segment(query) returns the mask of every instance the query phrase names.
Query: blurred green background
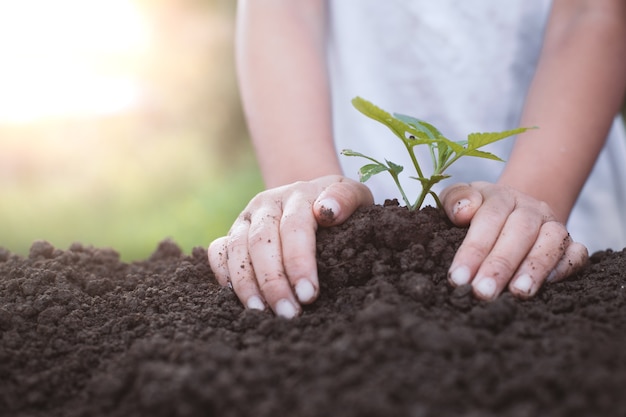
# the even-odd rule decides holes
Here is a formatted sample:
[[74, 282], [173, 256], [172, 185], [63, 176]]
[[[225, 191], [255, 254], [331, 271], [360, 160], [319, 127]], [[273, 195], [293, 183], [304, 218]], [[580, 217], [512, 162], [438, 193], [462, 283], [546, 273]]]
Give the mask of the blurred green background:
[[34, 240], [43, 239], [64, 250], [73, 242], [116, 249], [125, 261], [146, 259], [162, 239], [171, 238], [188, 254], [194, 246], [207, 246], [213, 238], [223, 235], [250, 198], [263, 188], [248, 138], [240, 106], [235, 78], [233, 51], [235, 0], [106, 0], [85, 2], [62, 0], [46, 13], [44, 22], [27, 10], [1, 10], [0, 37], [11, 41], [0, 41], [0, 51], [14, 66], [0, 68], [0, 246], [25, 256]]
[[147, 258], [162, 239], [171, 238], [188, 254], [194, 246], [207, 246], [215, 237], [223, 236], [250, 198], [262, 189], [262, 183], [245, 128], [235, 79], [233, 49], [236, 0], [28, 0], [0, 3], [0, 227], [0, 246], [26, 256], [33, 241], [43, 239], [64, 250], [72, 243], [114, 248], [126, 262]]

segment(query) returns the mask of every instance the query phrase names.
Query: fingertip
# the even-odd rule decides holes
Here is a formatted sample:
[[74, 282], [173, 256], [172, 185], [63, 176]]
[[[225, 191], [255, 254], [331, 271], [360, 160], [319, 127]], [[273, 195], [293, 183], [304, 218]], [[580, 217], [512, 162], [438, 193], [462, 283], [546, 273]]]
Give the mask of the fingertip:
[[248, 309], [255, 310], [264, 311], [265, 309], [265, 304], [263, 301], [260, 297], [256, 295], [251, 295], [246, 302], [246, 306]]
[[476, 211], [476, 208], [472, 205], [472, 201], [466, 198], [462, 198], [453, 203], [451, 207], [446, 209], [448, 217], [452, 222], [458, 226], [465, 226], [469, 225], [472, 218]]
[[563, 256], [548, 276], [545, 282], [557, 282], [561, 281], [582, 269], [584, 267], [589, 263], [589, 259], [588, 250], [586, 246], [578, 242], [571, 242], [568, 246]]
[[225, 250], [225, 245], [227, 237], [223, 236], [215, 239], [209, 245], [207, 249], [207, 253], [209, 260], [215, 259], [220, 257], [224, 254]]
[[442, 193], [442, 203], [449, 219], [458, 226], [467, 226], [482, 203], [482, 194], [477, 190], [468, 184], [456, 184], [445, 189]]
[[227, 237], [221, 237], [214, 240], [207, 249], [207, 253], [209, 265], [216, 279], [220, 285], [225, 286], [229, 285], [229, 273], [227, 263], [227, 252], [226, 247]]
[[276, 315], [283, 318], [290, 319], [294, 318], [300, 314], [300, 309], [291, 301], [287, 299], [280, 299], [275, 305], [274, 310]]
[[580, 266], [582, 267], [588, 264], [590, 260], [589, 257], [589, 252], [587, 247], [581, 243], [577, 242], [573, 242], [570, 246], [573, 246], [566, 252], [571, 253], [575, 253], [574, 257], [580, 258]]
[[452, 285], [456, 287], [468, 284], [471, 280], [471, 270], [465, 264], [460, 266], [451, 268], [448, 274], [449, 281]]
[[537, 292], [538, 286], [533, 279], [529, 274], [524, 273], [515, 278], [509, 285], [509, 291], [515, 296], [522, 299], [527, 299], [531, 297]]
[[496, 280], [490, 277], [482, 277], [472, 282], [473, 291], [476, 297], [482, 300], [489, 301], [493, 300], [499, 295], [500, 291], [497, 284]]
[[329, 226], [335, 224], [337, 221], [337, 219], [341, 219], [341, 208], [338, 202], [334, 198], [324, 197], [326, 198], [318, 199], [314, 204], [314, 210], [318, 223], [323, 226]]
[[294, 288], [297, 297], [299, 302], [303, 304], [309, 304], [313, 302], [317, 297], [317, 293], [316, 289], [309, 279], [302, 279], [298, 281]]
[[321, 226], [334, 226], [340, 224], [348, 218], [359, 207], [373, 204], [373, 197], [369, 188], [362, 184], [352, 180], [345, 178], [342, 180], [331, 184], [325, 189], [320, 194], [314, 203], [313, 208], [316, 219]]

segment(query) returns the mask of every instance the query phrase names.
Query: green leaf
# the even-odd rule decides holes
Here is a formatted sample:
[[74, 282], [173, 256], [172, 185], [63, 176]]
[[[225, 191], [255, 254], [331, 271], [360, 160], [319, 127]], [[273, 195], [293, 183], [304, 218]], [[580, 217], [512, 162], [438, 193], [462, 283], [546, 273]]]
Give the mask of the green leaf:
[[494, 154], [487, 152], [474, 149], [469, 149], [461, 155], [466, 156], [472, 156], [477, 157], [494, 160], [501, 162], [505, 162], [504, 160]]
[[364, 183], [369, 180], [372, 176], [377, 174], [381, 172], [387, 171], [390, 169], [384, 165], [378, 164], [367, 164], [360, 168], [358, 172], [360, 182]]
[[433, 139], [443, 136], [437, 128], [430, 124], [426, 122], [416, 118], [398, 113], [393, 113], [396, 118], [413, 127], [417, 130], [424, 133], [428, 138]]
[[385, 125], [397, 136], [404, 141], [406, 138], [406, 132], [416, 131], [411, 126], [398, 119], [394, 118], [391, 114], [380, 108], [368, 101], [360, 97], [356, 97], [352, 101], [353, 106], [363, 114]]
[[[354, 107], [366, 116], [385, 125], [398, 137], [402, 140], [417, 172], [417, 177], [409, 177], [420, 181], [423, 190], [413, 205], [408, 200], [399, 180], [399, 174], [403, 171], [403, 167], [387, 160], [382, 162], [361, 153], [346, 149], [342, 151], [342, 155], [362, 157], [372, 162], [360, 168], [359, 175], [361, 182], [365, 182], [374, 175], [386, 171], [390, 173], [401, 193], [404, 201], [411, 210], [419, 209], [427, 195], [432, 195], [440, 208], [441, 204], [437, 195], [432, 189], [433, 185], [449, 177], [445, 172], [453, 163], [463, 156], [471, 156], [500, 161], [504, 161], [497, 156], [489, 152], [477, 150], [487, 145], [526, 131], [533, 128], [519, 128], [502, 132], [482, 133], [471, 133], [464, 141], [452, 141], [443, 136], [437, 128], [426, 122], [413, 117], [397, 113], [391, 114], [360, 97], [356, 97], [352, 101]], [[415, 154], [414, 147], [421, 144], [427, 146], [433, 165], [433, 174], [429, 177], [424, 176]]]
[[438, 145], [436, 145], [442, 149], [449, 148], [454, 152], [458, 154], [458, 153], [462, 153], [466, 148], [463, 146], [463, 142], [456, 142], [446, 138], [442, 136], [437, 141]]
[[472, 133], [468, 135], [468, 149], [477, 149], [484, 146], [489, 144], [524, 132], [533, 128], [525, 128], [520, 128], [499, 132], [477, 133]]
[[361, 182], [365, 182], [378, 173], [386, 171], [390, 172], [393, 176], [397, 177], [397, 175], [403, 171], [403, 166], [393, 163], [385, 159], [386, 165], [373, 158], [358, 152], [348, 149], [343, 149], [340, 153], [346, 156], [352, 156], [361, 157], [371, 161], [374, 163], [365, 165], [359, 169], [358, 174]]
[[423, 187], [435, 184], [447, 178], [451, 178], [451, 175], [445, 174], [435, 174], [428, 178], [412, 177], [414, 176], [409, 177], [409, 178], [417, 180], [421, 183]]
[[349, 156], [353, 156], [362, 157], [368, 159], [373, 160], [373, 159], [361, 153], [354, 151], [350, 149], [344, 149], [340, 152], [342, 155]]
[[389, 168], [390, 172], [397, 175], [403, 171], [403, 166], [399, 165], [387, 160], [385, 160]]
[[466, 151], [463, 145], [457, 142], [452, 141], [442, 136], [436, 141], [435, 147], [437, 152], [437, 157], [435, 162], [434, 160], [434, 172], [441, 172], [444, 168], [447, 163], [454, 154], [458, 154]]

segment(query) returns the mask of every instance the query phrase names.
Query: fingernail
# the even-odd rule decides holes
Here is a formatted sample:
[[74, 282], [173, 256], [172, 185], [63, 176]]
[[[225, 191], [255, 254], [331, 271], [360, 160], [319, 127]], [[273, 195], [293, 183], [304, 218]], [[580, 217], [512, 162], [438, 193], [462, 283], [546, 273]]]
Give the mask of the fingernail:
[[461, 266], [456, 268], [451, 272], [449, 276], [451, 281], [457, 286], [465, 285], [465, 284], [469, 283], [470, 279], [470, 271], [468, 267], [464, 266]]
[[546, 282], [553, 282], [555, 279], [557, 275], [556, 269], [553, 269], [550, 273], [546, 279]]
[[295, 286], [295, 291], [299, 301], [302, 303], [306, 303], [310, 302], [313, 298], [315, 294], [315, 290], [313, 286], [309, 280], [305, 279], [301, 279]]
[[250, 297], [249, 297], [246, 303], [247, 308], [250, 309], [258, 310], [262, 311], [265, 310], [265, 305], [259, 296], [252, 296]]
[[530, 294], [533, 285], [533, 281], [529, 275], [527, 274], [521, 274], [515, 281], [512, 286], [518, 291], [525, 294]]
[[453, 209], [453, 212], [455, 215], [460, 211], [471, 204], [469, 199], [460, 199], [455, 205]]
[[281, 299], [276, 303], [275, 310], [277, 315], [289, 319], [293, 318], [297, 315], [297, 311], [295, 307], [289, 300], [285, 299]]
[[331, 221], [337, 217], [340, 211], [340, 207], [337, 201], [333, 199], [328, 198], [322, 200], [318, 203], [320, 207], [320, 212], [323, 218], [328, 221]]
[[489, 277], [485, 277], [480, 279], [475, 283], [474, 288], [477, 293], [483, 298], [488, 299], [492, 299], [495, 295], [497, 285], [495, 280]]

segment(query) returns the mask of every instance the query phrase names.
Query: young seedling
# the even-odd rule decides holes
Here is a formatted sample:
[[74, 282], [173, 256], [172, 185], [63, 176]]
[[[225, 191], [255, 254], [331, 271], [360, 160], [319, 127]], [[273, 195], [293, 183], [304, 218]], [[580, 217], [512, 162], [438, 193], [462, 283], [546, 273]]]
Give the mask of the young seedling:
[[[427, 122], [408, 116], [396, 113], [392, 115], [366, 100], [356, 97], [351, 101], [355, 108], [365, 115], [385, 125], [401, 140], [409, 154], [417, 175], [409, 178], [418, 180], [423, 188], [415, 202], [410, 202], [399, 180], [399, 174], [403, 171], [404, 167], [385, 159], [384, 163], [364, 154], [347, 149], [342, 150], [342, 155], [362, 157], [372, 162], [361, 167], [358, 173], [361, 182], [366, 182], [374, 175], [386, 171], [390, 173], [403, 198], [405, 204], [411, 210], [420, 209], [428, 193], [433, 197], [438, 207], [442, 207], [439, 197], [432, 189], [435, 184], [449, 177], [445, 172], [455, 161], [465, 156], [472, 156], [504, 162], [501, 158], [491, 153], [478, 150], [489, 144], [526, 131], [531, 128], [519, 128], [502, 132], [484, 133], [472, 133], [468, 135], [467, 140], [455, 142], [443, 136], [437, 128]], [[424, 145], [428, 148], [433, 164], [433, 170], [430, 176], [426, 177], [416, 158], [415, 149], [416, 145]]]

